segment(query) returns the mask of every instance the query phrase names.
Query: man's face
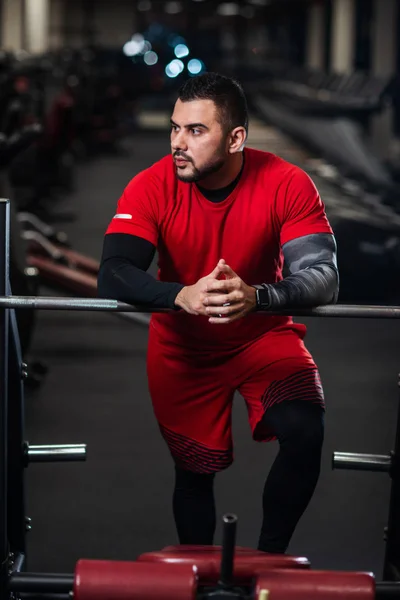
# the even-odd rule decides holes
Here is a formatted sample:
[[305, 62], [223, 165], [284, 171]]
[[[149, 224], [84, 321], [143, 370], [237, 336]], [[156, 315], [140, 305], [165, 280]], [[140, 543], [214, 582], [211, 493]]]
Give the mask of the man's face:
[[175, 105], [171, 121], [171, 149], [176, 169], [177, 177], [187, 183], [200, 181], [209, 175], [218, 171], [223, 167], [229, 155], [227, 148], [227, 137], [217, 119], [217, 110], [213, 100], [198, 100], [182, 102], [179, 98]]

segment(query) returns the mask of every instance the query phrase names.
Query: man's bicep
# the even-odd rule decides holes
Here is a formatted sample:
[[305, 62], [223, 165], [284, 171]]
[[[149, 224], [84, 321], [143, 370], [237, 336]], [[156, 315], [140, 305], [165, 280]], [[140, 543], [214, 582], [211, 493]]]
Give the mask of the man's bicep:
[[278, 209], [281, 227], [280, 234], [280, 241], [282, 246], [294, 239], [304, 236], [322, 233], [329, 234], [333, 233], [326, 214], [324, 205], [321, 199], [315, 184], [307, 174], [299, 168], [296, 167], [283, 196], [281, 196]]
[[103, 249], [101, 261], [102, 266], [108, 261], [112, 260], [115, 265], [115, 260], [124, 263], [128, 262], [134, 266], [144, 271], [148, 270], [155, 256], [156, 248], [152, 243], [145, 239], [137, 236], [120, 233], [112, 233], [105, 236], [103, 244]]
[[156, 192], [150, 182], [144, 182], [141, 177], [137, 176], [130, 183], [124, 191], [117, 204], [117, 209], [108, 226], [106, 234], [116, 233], [127, 234], [140, 237], [145, 239], [156, 246], [158, 238], [158, 212]]
[[282, 248], [286, 267], [289, 273], [294, 273], [318, 264], [326, 264], [337, 270], [337, 247], [334, 235], [329, 233], [318, 233], [302, 236], [294, 239], [284, 244]]

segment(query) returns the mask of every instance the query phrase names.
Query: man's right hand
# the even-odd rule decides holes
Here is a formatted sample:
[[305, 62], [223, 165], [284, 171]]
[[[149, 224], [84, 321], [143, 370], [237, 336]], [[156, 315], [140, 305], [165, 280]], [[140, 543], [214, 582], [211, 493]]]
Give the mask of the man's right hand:
[[213, 281], [219, 278], [222, 275], [221, 260], [212, 272], [208, 275], [200, 279], [193, 285], [184, 287], [178, 294], [175, 300], [175, 304], [180, 307], [188, 313], [194, 315], [207, 315], [206, 310], [207, 307], [202, 303], [208, 290], [208, 285], [211, 280]]

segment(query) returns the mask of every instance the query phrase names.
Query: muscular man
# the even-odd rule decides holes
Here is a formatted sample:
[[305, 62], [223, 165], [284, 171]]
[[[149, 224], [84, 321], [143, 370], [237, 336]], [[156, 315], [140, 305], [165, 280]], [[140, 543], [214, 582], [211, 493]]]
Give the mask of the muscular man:
[[[267, 477], [263, 494], [263, 519], [257, 548], [265, 552], [284, 553], [299, 520], [312, 497], [319, 475], [324, 429], [324, 397], [318, 369], [303, 341], [307, 329], [285, 315], [268, 315], [268, 311], [335, 303], [338, 292], [336, 243], [317, 189], [304, 171], [273, 154], [245, 147], [249, 120], [245, 95], [238, 82], [218, 74], [208, 73], [188, 80], [181, 88], [171, 119], [171, 153], [134, 177], [126, 187], [106, 233], [98, 282], [99, 296], [134, 304], [173, 310], [152, 315], [148, 343], [148, 381], [155, 415], [174, 462], [176, 475], [173, 497], [173, 510], [180, 544], [212, 544], [216, 522], [213, 484], [216, 473], [230, 466], [233, 460], [231, 417], [233, 395], [238, 390], [245, 402], [254, 441], [279, 440], [279, 452]], [[157, 280], [147, 272], [157, 248], [159, 271]], [[289, 275], [281, 276], [284, 262]]]

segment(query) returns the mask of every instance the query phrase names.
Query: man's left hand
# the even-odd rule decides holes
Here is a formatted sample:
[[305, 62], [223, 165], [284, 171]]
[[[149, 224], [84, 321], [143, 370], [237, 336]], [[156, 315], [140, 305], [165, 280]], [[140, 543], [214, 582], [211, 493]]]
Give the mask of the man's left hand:
[[210, 316], [209, 323], [222, 324], [230, 323], [243, 317], [255, 309], [256, 305], [256, 289], [248, 285], [226, 264], [224, 260], [220, 260], [219, 263], [221, 274], [226, 279], [217, 279], [208, 284], [207, 291], [203, 302], [206, 307], [206, 313]]

